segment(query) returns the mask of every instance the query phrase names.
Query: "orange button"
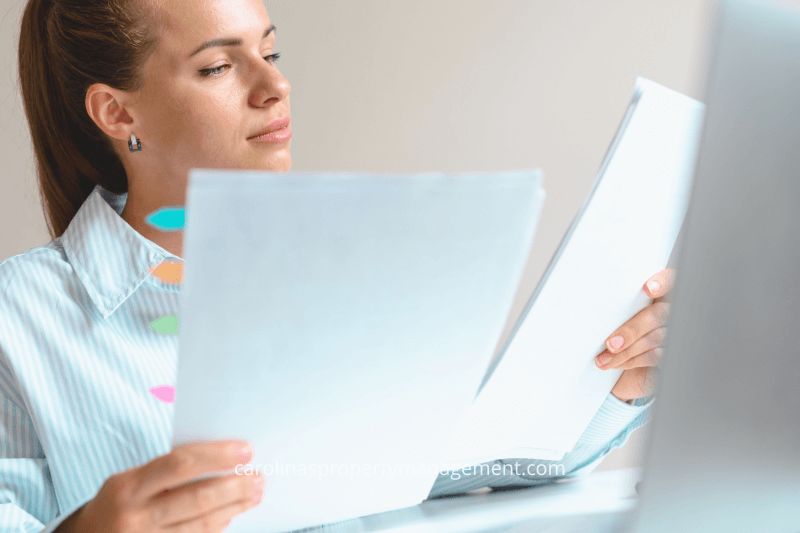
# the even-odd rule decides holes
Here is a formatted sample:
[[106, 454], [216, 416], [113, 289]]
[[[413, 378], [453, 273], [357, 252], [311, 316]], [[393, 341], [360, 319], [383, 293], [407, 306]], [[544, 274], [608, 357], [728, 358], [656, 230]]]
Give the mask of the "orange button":
[[183, 278], [184, 264], [182, 263], [171, 261], [165, 261], [152, 269], [151, 272], [154, 276], [163, 282], [169, 284], [180, 284]]

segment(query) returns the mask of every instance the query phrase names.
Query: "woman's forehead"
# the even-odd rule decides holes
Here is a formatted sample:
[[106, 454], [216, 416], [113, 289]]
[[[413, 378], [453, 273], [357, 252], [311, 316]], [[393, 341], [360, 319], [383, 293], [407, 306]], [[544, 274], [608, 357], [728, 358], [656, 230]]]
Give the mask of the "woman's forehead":
[[158, 3], [157, 13], [160, 36], [165, 51], [187, 56], [205, 41], [214, 39], [237, 38], [247, 41], [260, 41], [264, 31], [271, 23], [263, 0], [170, 0]]

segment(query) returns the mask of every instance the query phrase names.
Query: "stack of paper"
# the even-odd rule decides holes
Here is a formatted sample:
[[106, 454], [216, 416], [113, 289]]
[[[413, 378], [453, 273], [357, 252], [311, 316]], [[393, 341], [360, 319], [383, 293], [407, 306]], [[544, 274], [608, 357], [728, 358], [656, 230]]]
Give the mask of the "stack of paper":
[[622, 372], [598, 370], [593, 358], [603, 350], [606, 337], [649, 303], [641, 288], [646, 279], [666, 266], [681, 226], [688, 201], [704, 111], [703, 104], [650, 81], [639, 78], [628, 110], [600, 170], [593, 191], [570, 227], [496, 363], [490, 371], [471, 410], [463, 417], [452, 443], [449, 467], [454, 468], [502, 458], [558, 459], [572, 449]]

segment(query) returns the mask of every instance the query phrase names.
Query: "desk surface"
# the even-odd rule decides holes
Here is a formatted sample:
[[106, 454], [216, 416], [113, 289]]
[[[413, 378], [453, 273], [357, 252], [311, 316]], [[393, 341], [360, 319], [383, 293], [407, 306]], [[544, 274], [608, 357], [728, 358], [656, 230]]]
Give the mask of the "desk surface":
[[582, 479], [530, 488], [473, 494], [442, 498], [426, 501], [417, 506], [328, 525], [313, 530], [323, 532], [363, 532], [368, 531], [434, 533], [479, 531], [530, 532], [555, 532], [585, 531], [589, 524], [592, 531], [617, 531], [636, 502], [635, 484], [639, 479], [640, 469], [633, 468], [596, 472]]

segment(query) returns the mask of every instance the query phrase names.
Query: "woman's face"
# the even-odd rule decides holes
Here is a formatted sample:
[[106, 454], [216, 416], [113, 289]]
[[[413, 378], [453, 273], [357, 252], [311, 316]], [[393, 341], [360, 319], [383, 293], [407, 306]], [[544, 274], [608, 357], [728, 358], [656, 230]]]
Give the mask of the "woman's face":
[[[240, 168], [282, 171], [291, 167], [291, 125], [285, 126], [290, 118], [290, 84], [275, 65], [276, 35], [262, 0], [171, 0], [159, 3], [160, 16], [157, 47], [144, 66], [144, 84], [134, 97], [135, 119], [147, 158], [147, 166], [157, 165], [158, 174], [185, 178], [190, 168]], [[255, 140], [255, 135], [284, 126], [282, 130]]]

